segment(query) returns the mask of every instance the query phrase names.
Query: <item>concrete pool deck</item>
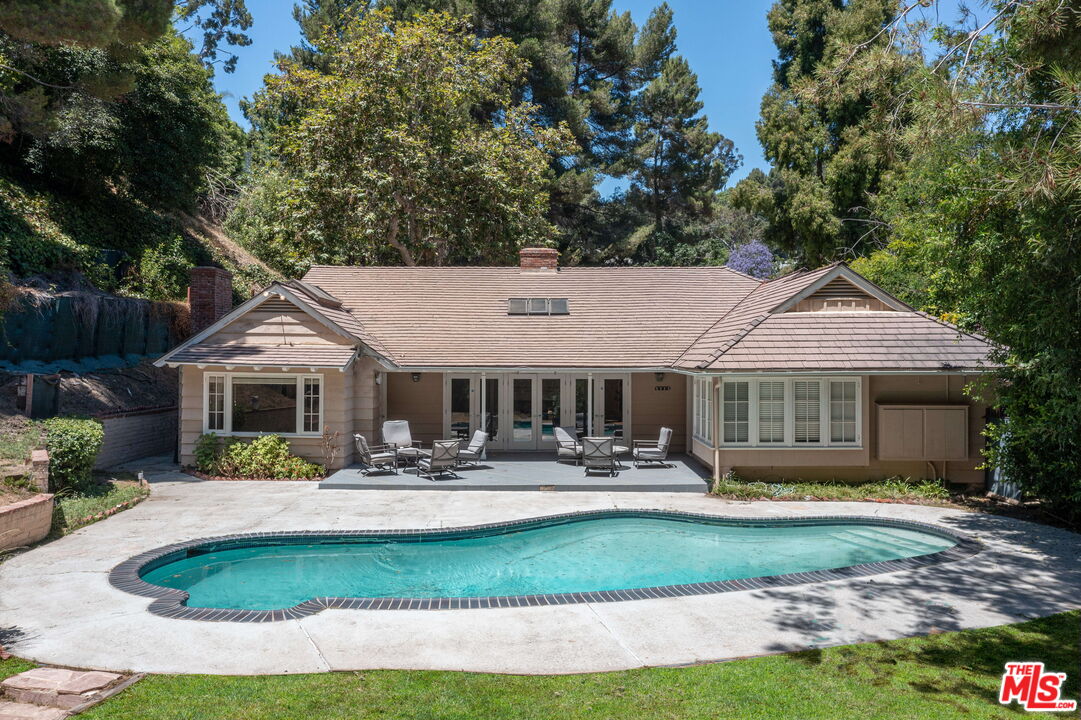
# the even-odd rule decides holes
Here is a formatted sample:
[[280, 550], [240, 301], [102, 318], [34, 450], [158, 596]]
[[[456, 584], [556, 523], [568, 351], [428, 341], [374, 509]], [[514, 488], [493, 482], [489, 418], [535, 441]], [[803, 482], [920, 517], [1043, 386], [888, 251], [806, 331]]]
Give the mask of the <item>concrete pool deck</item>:
[[[690, 493], [439, 492], [319, 490], [314, 483], [201, 482], [165, 467], [146, 468], [154, 484], [152, 496], [140, 506], [0, 563], [0, 643], [15, 655], [48, 664], [119, 671], [170, 673], [267, 674], [384, 668], [461, 670], [518, 673], [573, 673], [661, 665], [677, 665], [1011, 623], [1081, 607], [1081, 535], [1021, 521], [942, 508], [870, 503], [729, 502]], [[223, 534], [269, 531], [452, 527], [585, 510], [610, 508], [654, 508], [745, 517], [792, 517], [829, 514], [890, 517], [930, 523], [977, 537], [987, 548], [974, 557], [944, 565], [840, 581], [720, 594], [608, 603], [473, 610], [392, 611], [328, 610], [297, 620], [257, 624], [200, 622], [157, 617], [146, 611], [150, 601], [111, 587], [108, 571], [131, 556], [170, 543]]]

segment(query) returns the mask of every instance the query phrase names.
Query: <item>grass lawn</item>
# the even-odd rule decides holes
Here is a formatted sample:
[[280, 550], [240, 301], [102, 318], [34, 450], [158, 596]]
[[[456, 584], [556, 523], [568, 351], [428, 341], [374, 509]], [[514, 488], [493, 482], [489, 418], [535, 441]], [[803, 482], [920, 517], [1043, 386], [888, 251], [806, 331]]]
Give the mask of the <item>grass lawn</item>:
[[55, 503], [52, 535], [63, 535], [102, 519], [101, 515], [107, 513], [120, 505], [125, 509], [149, 494], [149, 489], [141, 486], [137, 480], [122, 479], [118, 477], [106, 479], [97, 485], [92, 492], [80, 495], [58, 497]]
[[711, 487], [711, 493], [724, 498], [746, 500], [768, 499], [779, 500], [801, 500], [806, 499], [852, 501], [859, 501], [871, 499], [885, 499], [915, 501], [923, 503], [945, 504], [950, 498], [948, 489], [937, 481], [916, 481], [900, 478], [892, 478], [881, 481], [860, 483], [783, 481], [774, 483], [741, 481], [736, 479], [722, 478]]
[[687, 668], [649, 669], [590, 675], [529, 677], [444, 672], [388, 671], [264, 677], [152, 676], [83, 716], [88, 720], [268, 720], [365, 718], [442, 720], [591, 719], [617, 720], [759, 718], [765, 719], [876, 718], [886, 719], [1013, 718], [1027, 716], [1021, 709], [997, 705], [997, 690], [1005, 661], [1042, 660], [1050, 670], [1068, 673], [1068, 698], [1078, 696], [1079, 611], [1021, 624], [878, 643], [810, 651]]

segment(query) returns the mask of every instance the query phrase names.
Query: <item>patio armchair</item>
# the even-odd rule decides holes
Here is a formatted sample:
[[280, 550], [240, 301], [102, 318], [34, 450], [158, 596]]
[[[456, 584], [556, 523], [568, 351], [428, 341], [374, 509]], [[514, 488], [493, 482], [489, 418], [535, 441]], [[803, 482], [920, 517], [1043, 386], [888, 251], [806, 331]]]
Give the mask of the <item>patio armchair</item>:
[[416, 462], [422, 453], [420, 445], [412, 439], [408, 421], [402, 420], [390, 420], [384, 422], [382, 426], [383, 441], [386, 445], [395, 447], [399, 460]]
[[618, 466], [614, 450], [614, 440], [610, 437], [584, 437], [582, 441], [582, 461], [587, 475], [592, 471], [606, 470], [612, 477], [616, 474]]
[[634, 466], [638, 467], [643, 463], [658, 463], [666, 467], [672, 467], [667, 461], [667, 453], [670, 445], [672, 434], [672, 428], [661, 427], [658, 439], [654, 441], [638, 440], [633, 441], [632, 457]]
[[373, 472], [390, 470], [397, 475], [397, 468], [398, 458], [396, 449], [392, 446], [384, 445], [370, 446], [364, 436], [360, 434], [353, 434], [359, 459], [364, 466], [362, 474], [367, 475]]
[[488, 433], [476, 429], [468, 445], [464, 448], [460, 448], [458, 454], [459, 464], [467, 464], [478, 465], [483, 458], [488, 437]]
[[557, 462], [565, 460], [573, 460], [577, 466], [582, 456], [582, 445], [578, 440], [576, 431], [572, 428], [562, 427], [555, 427], [553, 431], [556, 443], [557, 455]]
[[430, 453], [424, 452], [417, 461], [417, 472], [418, 476], [426, 477], [434, 481], [437, 475], [441, 476], [447, 474], [458, 477], [454, 471], [459, 461], [459, 452], [460, 440], [440, 440], [432, 442], [432, 449]]

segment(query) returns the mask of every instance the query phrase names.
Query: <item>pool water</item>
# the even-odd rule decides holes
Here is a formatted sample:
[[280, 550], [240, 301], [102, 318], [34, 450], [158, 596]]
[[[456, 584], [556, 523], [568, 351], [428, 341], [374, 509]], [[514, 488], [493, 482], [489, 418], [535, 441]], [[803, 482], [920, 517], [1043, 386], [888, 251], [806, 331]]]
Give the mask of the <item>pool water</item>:
[[516, 529], [426, 539], [320, 536], [272, 544], [256, 539], [247, 544], [208, 545], [188, 551], [188, 556], [145, 569], [140, 576], [149, 583], [189, 592], [188, 606], [258, 610], [283, 609], [316, 597], [397, 597], [416, 598], [500, 596], [613, 590], [727, 580], [833, 568], [935, 553], [956, 545], [955, 540], [932, 533], [877, 524], [811, 524], [777, 521], [767, 526], [750, 526], [733, 521], [620, 516], [596, 517]]

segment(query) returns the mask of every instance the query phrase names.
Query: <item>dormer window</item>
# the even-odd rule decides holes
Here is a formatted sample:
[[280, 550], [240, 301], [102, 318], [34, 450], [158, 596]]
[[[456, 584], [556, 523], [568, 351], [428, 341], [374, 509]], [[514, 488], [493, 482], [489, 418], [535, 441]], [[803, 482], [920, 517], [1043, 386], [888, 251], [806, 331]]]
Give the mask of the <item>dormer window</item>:
[[568, 298], [508, 298], [507, 315], [569, 315], [569, 310]]

